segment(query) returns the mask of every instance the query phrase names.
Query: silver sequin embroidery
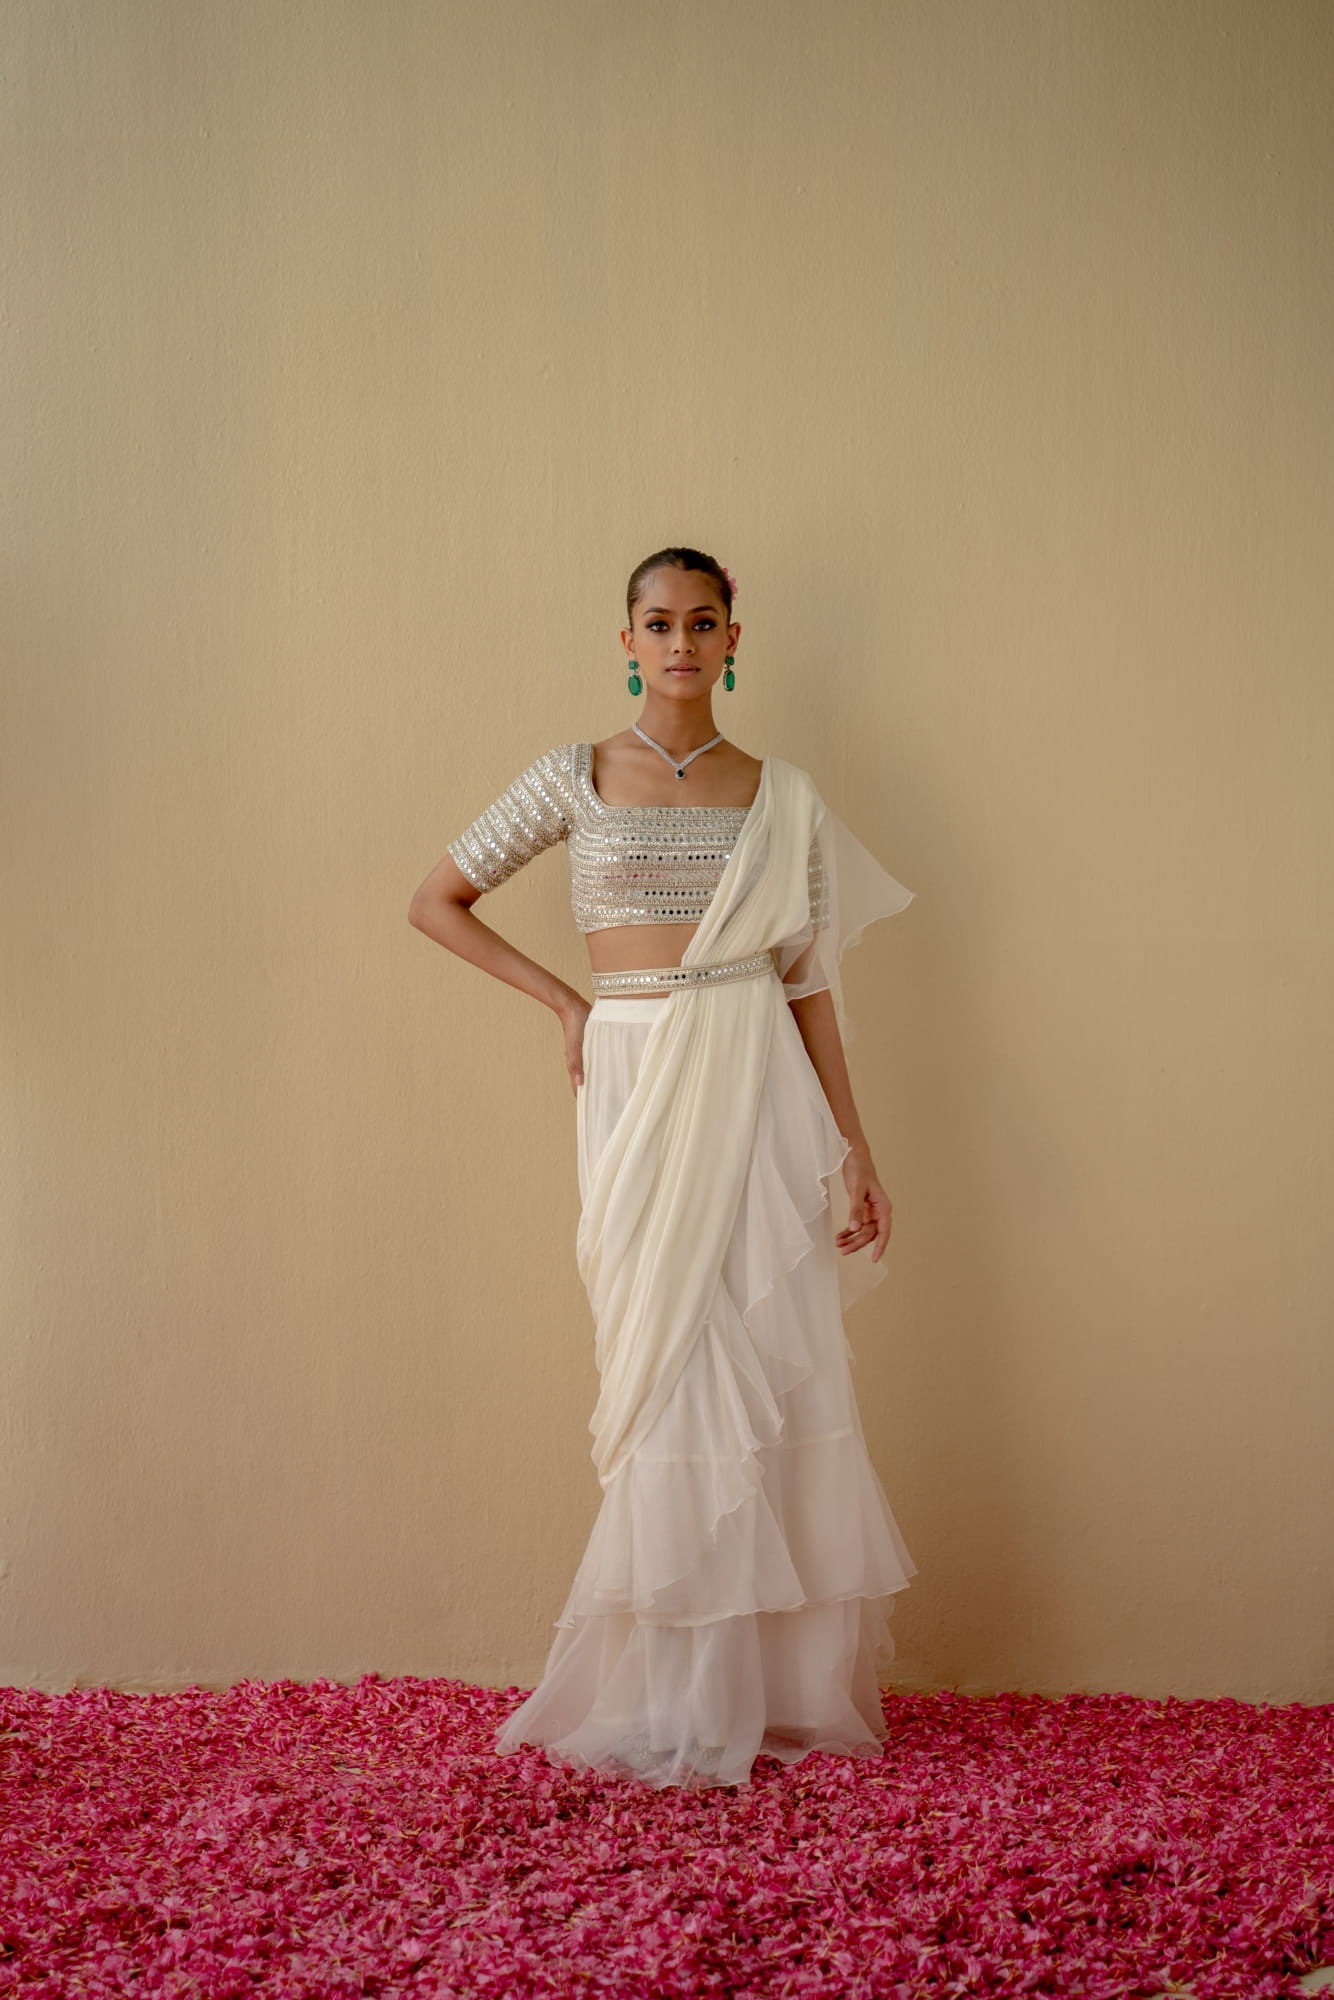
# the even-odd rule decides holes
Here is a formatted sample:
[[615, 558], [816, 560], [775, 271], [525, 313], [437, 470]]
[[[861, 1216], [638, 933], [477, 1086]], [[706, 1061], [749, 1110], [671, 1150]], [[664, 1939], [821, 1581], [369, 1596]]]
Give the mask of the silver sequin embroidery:
[[[477, 889], [494, 890], [542, 850], [564, 839], [569, 850], [572, 912], [581, 933], [628, 925], [702, 921], [751, 808], [704, 806], [612, 806], [603, 802], [591, 785], [592, 743], [559, 745], [543, 753], [449, 845], [448, 852]], [[829, 921], [828, 900], [818, 841], [812, 840], [807, 871], [815, 927]]]

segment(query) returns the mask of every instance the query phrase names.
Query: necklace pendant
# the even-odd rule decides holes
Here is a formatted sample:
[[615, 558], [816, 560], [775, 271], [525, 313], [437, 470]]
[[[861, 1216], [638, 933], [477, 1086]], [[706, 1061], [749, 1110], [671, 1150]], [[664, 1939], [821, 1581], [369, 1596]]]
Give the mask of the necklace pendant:
[[698, 756], [723, 741], [723, 734], [720, 730], [706, 743], [689, 752], [683, 761], [678, 764], [667, 749], [654, 741], [636, 720], [632, 725], [633, 731], [637, 736], [656, 751], [674, 768], [677, 779], [682, 780], [686, 775], [686, 766]]

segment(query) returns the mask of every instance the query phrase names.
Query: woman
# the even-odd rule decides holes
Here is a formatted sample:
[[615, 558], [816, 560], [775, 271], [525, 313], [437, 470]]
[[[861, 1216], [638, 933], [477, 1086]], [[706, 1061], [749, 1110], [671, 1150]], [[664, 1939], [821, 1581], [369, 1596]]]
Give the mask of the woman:
[[[498, 1751], [540, 1744], [554, 1763], [634, 1776], [652, 1786], [746, 1784], [758, 1754], [793, 1762], [812, 1751], [878, 1755], [886, 1737], [877, 1672], [892, 1656], [890, 1600], [917, 1573], [868, 1456], [850, 1374], [843, 1310], [881, 1280], [892, 1215], [850, 1092], [839, 958], [869, 923], [913, 899], [827, 809], [806, 772], [776, 757], [753, 758], [716, 731], [711, 698], [720, 676], [730, 691], [738, 636], [731, 574], [700, 550], [671, 548], [646, 558], [630, 577], [623, 641], [643, 719], [603, 742], [562, 744], [543, 753], [457, 837], [413, 898], [412, 922], [447, 948], [548, 1005], [561, 1021], [575, 1107], [581, 1208], [576, 1254], [593, 1310], [600, 1393], [590, 1424], [603, 1500], [539, 1684], [497, 1732]], [[590, 1003], [476, 919], [471, 905], [547, 846], [568, 843], [574, 916], [588, 946], [595, 999]], [[835, 1236], [828, 1181], [840, 1170], [850, 1214]]]

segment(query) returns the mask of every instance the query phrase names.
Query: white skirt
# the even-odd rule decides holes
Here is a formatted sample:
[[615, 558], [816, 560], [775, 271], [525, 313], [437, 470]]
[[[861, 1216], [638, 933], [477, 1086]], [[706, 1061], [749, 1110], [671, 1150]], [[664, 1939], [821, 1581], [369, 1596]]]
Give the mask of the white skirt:
[[[868, 1455], [849, 1369], [839, 1265], [870, 1259], [869, 1246], [842, 1260], [833, 1239], [847, 1207], [839, 1166], [846, 1149], [790, 1009], [778, 1008], [747, 1176], [713, 1303], [667, 1405], [642, 1445], [609, 1483], [562, 1613], [540, 1683], [510, 1715], [494, 1740], [501, 1754], [540, 1744], [554, 1764], [632, 1777], [655, 1787], [747, 1784], [757, 1755], [793, 1762], [810, 1752], [879, 1756], [886, 1736], [878, 1676], [895, 1654], [888, 1623], [893, 1598], [917, 1572]], [[580, 1192], [629, 1095], [651, 1023], [669, 997], [598, 997], [586, 1021], [576, 1115]], [[737, 1460], [738, 1414], [741, 1431], [767, 1441]]]

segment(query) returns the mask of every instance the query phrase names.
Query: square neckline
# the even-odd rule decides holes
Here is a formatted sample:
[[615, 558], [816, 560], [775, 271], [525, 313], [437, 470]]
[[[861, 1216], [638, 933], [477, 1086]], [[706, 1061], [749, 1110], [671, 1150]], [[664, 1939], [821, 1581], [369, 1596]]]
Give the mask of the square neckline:
[[745, 819], [753, 811], [769, 777], [770, 761], [768, 756], [762, 757], [760, 779], [753, 800], [746, 806], [734, 806], [688, 803], [678, 805], [633, 804], [615, 805], [602, 799], [593, 782], [593, 744], [591, 739], [581, 741], [577, 747], [581, 753], [578, 774], [589, 797], [598, 809], [603, 813], [636, 812], [735, 813]]

